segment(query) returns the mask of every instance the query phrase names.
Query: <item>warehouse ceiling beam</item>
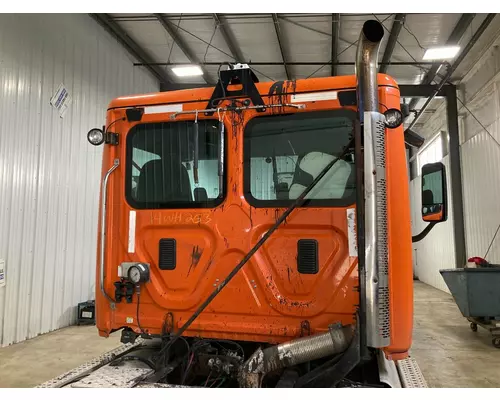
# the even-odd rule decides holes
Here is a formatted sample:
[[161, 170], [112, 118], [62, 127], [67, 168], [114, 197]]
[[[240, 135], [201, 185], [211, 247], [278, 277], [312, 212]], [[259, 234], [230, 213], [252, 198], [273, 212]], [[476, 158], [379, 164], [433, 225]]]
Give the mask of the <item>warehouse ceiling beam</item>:
[[287, 60], [289, 60], [289, 58], [284, 47], [283, 33], [282, 32], [279, 24], [278, 15], [276, 14], [272, 14], [272, 16], [276, 33], [281, 54], [286, 75], [288, 80], [291, 80], [291, 76], [288, 65], [287, 64]]
[[[355, 62], [348, 62], [318, 61], [308, 62], [306, 61], [302, 62], [288, 62], [287, 65], [302, 66], [326, 66], [330, 65], [341, 66], [351, 66], [355, 65]], [[433, 65], [433, 62], [417, 62], [409, 61], [407, 62], [392, 62], [386, 63], [387, 65], [406, 66], [418, 66]], [[258, 61], [254, 62], [252, 61], [248, 61], [247, 64], [257, 66], [280, 66], [284, 64], [281, 62], [276, 62]], [[183, 65], [186, 63], [174, 62], [155, 62], [147, 65], [168, 66]], [[223, 61], [217, 61], [213, 62], [205, 62], [199, 63], [199, 65], [210, 66], [217, 66], [225, 62]], [[146, 64], [139, 63], [135, 63], [134, 66], [141, 66]], [[380, 63], [378, 64], [382, 65], [385, 63]]]
[[332, 14], [332, 27], [331, 50], [331, 58], [332, 62], [331, 69], [331, 75], [336, 77], [337, 73], [337, 67], [336, 63], [338, 62], [338, 54], [340, 30], [340, 14]]
[[[448, 70], [446, 74], [442, 79], [438, 87], [440, 88], [444, 86], [449, 80], [454, 72], [473, 47], [477, 42], [493, 20], [497, 14], [488, 14], [487, 16], [474, 34], [458, 57], [456, 59], [452, 65], [448, 67]], [[437, 91], [431, 95], [420, 109], [418, 113], [412, 121], [408, 128], [412, 128], [417, 122], [426, 109], [437, 94]]]
[[[463, 207], [462, 187], [459, 131], [458, 110], [456, 86], [449, 84], [439, 85], [400, 85], [399, 88], [402, 97], [429, 97], [433, 95], [441, 97], [446, 99], [447, 124], [449, 155], [449, 168], [452, 206], [454, 214], [452, 220], [454, 243], [454, 253], [457, 266], [463, 266], [466, 261], [466, 254], [465, 229]], [[410, 179], [414, 179], [419, 173], [416, 169], [417, 163], [412, 161], [417, 159], [416, 152], [410, 151]]]
[[173, 84], [164, 85], [160, 85], [160, 91], [164, 92], [169, 91], [185, 90], [190, 89], [197, 89], [202, 88], [213, 87], [214, 86], [207, 83], [171, 83]]
[[[446, 46], [450, 46], [457, 45], [470, 26], [476, 14], [463, 14], [449, 37], [445, 44]], [[438, 71], [442, 65], [442, 63], [437, 62], [429, 71], [424, 79], [424, 84], [430, 84], [434, 79]]]
[[213, 17], [220, 31], [222, 36], [228, 47], [235, 61], [240, 63], [244, 62], [244, 56], [236, 42], [236, 40], [233, 35], [227, 24], [227, 20], [219, 14], [215, 13], [214, 12]]
[[453, 212], [453, 220], [452, 218], [453, 229], [455, 260], [456, 267], [462, 267], [467, 263], [466, 254], [465, 225], [464, 221], [462, 180], [459, 129], [458, 108], [456, 88], [453, 84], [444, 86], [446, 94], [447, 125], [448, 137], [450, 174], [451, 200]]
[[398, 40], [399, 35], [404, 24], [406, 19], [406, 14], [396, 14], [393, 23], [391, 30], [381, 63], [379, 71], [381, 73], [387, 73], [388, 65], [389, 65], [396, 45]]
[[407, 85], [403, 84], [398, 86], [400, 91], [400, 96], [404, 98], [413, 97], [421, 98], [430, 96], [437, 91], [437, 97], [444, 97], [446, 94], [443, 88], [441, 88], [437, 85]]
[[127, 34], [125, 30], [118, 25], [108, 14], [88, 14], [114, 38], [136, 59], [149, 70], [149, 71], [155, 78], [159, 80], [160, 84], [164, 84], [172, 83], [172, 81], [166, 72], [157, 65], [155, 65], [152, 57]]
[[[459, 20], [451, 34], [445, 44], [448, 46], [459, 44], [458, 43], [472, 22], [476, 14], [463, 14]], [[423, 79], [422, 84], [431, 84], [436, 77], [437, 73], [444, 63], [436, 62], [426, 74]], [[414, 99], [410, 100], [409, 107], [410, 109], [414, 109], [417, 104], [419, 99]]]
[[189, 61], [191, 64], [199, 65], [203, 73], [204, 80], [210, 84], [215, 84], [211, 79], [209, 74], [207, 70], [200, 64], [202, 64], [190, 47], [188, 46], [186, 42], [179, 33], [174, 23], [161, 14], [153, 14], [167, 32], [174, 42], [174, 45], [177, 45], [181, 50]]

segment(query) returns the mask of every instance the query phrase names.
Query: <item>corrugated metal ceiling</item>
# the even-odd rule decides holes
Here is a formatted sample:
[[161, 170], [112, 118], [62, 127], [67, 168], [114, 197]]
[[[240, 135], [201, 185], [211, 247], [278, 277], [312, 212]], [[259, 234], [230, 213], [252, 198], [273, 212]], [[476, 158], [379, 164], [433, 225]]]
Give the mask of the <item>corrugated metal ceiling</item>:
[[[277, 15], [283, 37], [282, 44], [287, 63], [318, 63], [314, 65], [294, 64], [288, 66], [292, 80], [312, 76], [331, 76], [332, 42], [332, 14], [283, 14]], [[252, 67], [261, 81], [287, 79], [273, 19], [271, 14], [219, 14], [222, 22], [242, 54], [245, 62], [272, 63], [276, 65], [256, 65]], [[390, 62], [421, 62], [426, 48], [445, 44], [462, 14], [407, 14]], [[219, 63], [233, 60], [230, 48], [217, 24], [213, 14], [163, 14], [176, 28], [178, 33], [200, 62]], [[188, 58], [166, 31], [155, 16], [151, 14], [109, 14], [113, 19], [143, 48], [159, 63], [189, 63]], [[378, 59], [382, 59], [396, 14], [341, 14], [338, 53], [338, 62], [354, 62], [358, 36], [364, 22], [375, 18], [382, 22], [385, 28], [385, 34]], [[419, 84], [431, 65], [390, 65], [386, 71], [401, 84]], [[498, 31], [498, 24], [492, 23], [480, 41], [463, 61], [463, 67], [459, 68], [453, 77], [458, 78], [467, 71]], [[217, 80], [218, 65], [205, 65], [209, 77], [179, 78], [171, 73], [172, 65], [160, 67], [165, 69], [175, 83], [203, 83]], [[477, 14], [460, 41], [462, 48], [484, 19], [487, 14]], [[337, 74], [344, 75], [354, 73], [354, 65], [337, 66]]]
[[[279, 20], [284, 38], [283, 46], [288, 57], [288, 62], [328, 62], [331, 58], [332, 14], [279, 14]], [[226, 27], [233, 35], [246, 61], [275, 63], [282, 62], [281, 54], [271, 14], [222, 14]], [[407, 14], [405, 25], [400, 35], [391, 60], [398, 62], [421, 61], [426, 47], [444, 44], [460, 18], [460, 14]], [[211, 14], [164, 14], [176, 27], [179, 34], [201, 62], [221, 62], [230, 60], [230, 50]], [[189, 61], [180, 48], [174, 44], [172, 39], [152, 14], [110, 14], [138, 44], [149, 52], [157, 62], [188, 63]], [[355, 44], [363, 23], [370, 18], [376, 18], [383, 22], [386, 29], [386, 34], [380, 50], [381, 56], [384, 52], [395, 15], [349, 14], [341, 15], [339, 47], [339, 62], [354, 62]], [[415, 66], [391, 66], [387, 71], [402, 83], [417, 83], [425, 70]], [[256, 67], [265, 75], [257, 73], [262, 80], [275, 79], [286, 79], [284, 66], [268, 65]], [[305, 77], [317, 70], [319, 66], [303, 65], [291, 65], [290, 70], [294, 78]], [[485, 16], [478, 14], [463, 40], [470, 37]], [[330, 67], [320, 68], [314, 76], [326, 76], [330, 74]], [[204, 82], [203, 78], [187, 80], [173, 77], [176, 82]], [[349, 74], [353, 72], [353, 67], [341, 67], [338, 72]], [[210, 79], [215, 81], [217, 68], [207, 68], [211, 74]]]

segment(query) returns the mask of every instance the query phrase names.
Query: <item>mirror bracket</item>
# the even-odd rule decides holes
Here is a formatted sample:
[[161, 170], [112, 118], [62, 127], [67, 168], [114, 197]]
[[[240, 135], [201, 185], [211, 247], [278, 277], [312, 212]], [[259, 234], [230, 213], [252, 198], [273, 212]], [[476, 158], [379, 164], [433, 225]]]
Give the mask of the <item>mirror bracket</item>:
[[119, 143], [119, 135], [116, 133], [110, 132], [106, 132], [104, 135], [106, 145], [107, 144], [114, 145], [118, 145]]
[[417, 235], [413, 236], [412, 237], [412, 243], [415, 243], [420, 241], [426, 237], [427, 235], [437, 223], [438, 222], [430, 222], [423, 230], [422, 232]]

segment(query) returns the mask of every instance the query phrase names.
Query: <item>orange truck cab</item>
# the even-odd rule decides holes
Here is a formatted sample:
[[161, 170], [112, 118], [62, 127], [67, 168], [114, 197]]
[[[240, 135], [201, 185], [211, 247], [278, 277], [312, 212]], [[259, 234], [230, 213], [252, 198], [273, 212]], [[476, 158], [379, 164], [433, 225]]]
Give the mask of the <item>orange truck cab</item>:
[[380, 385], [383, 364], [407, 359], [412, 339], [412, 274], [410, 212], [407, 164], [398, 85], [390, 76], [374, 73], [371, 58], [375, 56], [384, 31], [377, 22], [367, 21], [360, 39], [356, 75], [259, 83], [247, 65], [233, 65], [223, 71], [216, 87], [121, 97], [110, 102], [105, 129], [90, 131], [89, 140], [95, 144], [104, 143], [97, 268], [96, 323], [101, 337], [122, 329], [122, 342], [151, 339], [155, 344], [149, 360], [165, 369], [162, 381], [181, 385], [203, 386], [217, 375], [229, 385], [248, 387], [280, 386], [284, 381], [293, 386], [336, 386], [348, 380]]

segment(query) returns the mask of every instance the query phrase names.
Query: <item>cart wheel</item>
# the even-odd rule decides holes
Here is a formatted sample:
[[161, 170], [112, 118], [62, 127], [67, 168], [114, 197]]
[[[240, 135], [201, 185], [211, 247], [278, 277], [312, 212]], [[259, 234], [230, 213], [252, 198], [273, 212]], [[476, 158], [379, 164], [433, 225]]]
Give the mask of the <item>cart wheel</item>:
[[477, 324], [472, 322], [470, 324], [470, 328], [473, 332], [477, 332], [478, 328], [477, 329]]
[[500, 337], [496, 337], [492, 339], [492, 343], [494, 347], [499, 348], [500, 348]]

